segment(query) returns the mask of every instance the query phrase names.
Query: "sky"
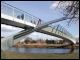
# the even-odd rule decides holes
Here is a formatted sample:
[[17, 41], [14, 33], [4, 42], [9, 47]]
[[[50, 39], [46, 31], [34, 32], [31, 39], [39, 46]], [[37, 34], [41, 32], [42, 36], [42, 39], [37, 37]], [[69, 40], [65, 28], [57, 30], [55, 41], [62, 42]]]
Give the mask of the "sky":
[[[55, 8], [57, 5], [58, 1], [55, 1], [54, 3], [51, 1], [2, 1], [9, 4], [22, 10], [36, 17], [41, 19], [42, 20], [46, 22], [57, 19], [61, 18], [63, 15], [61, 14], [59, 9], [55, 9]], [[67, 25], [67, 21], [62, 21], [60, 22], [54, 23], [54, 25], [59, 24], [61, 25], [75, 37], [79, 37], [79, 23], [74, 24], [76, 23], [72, 24], [69, 28]], [[7, 25], [1, 24], [1, 36], [7, 37], [8, 36], [16, 33], [22, 30], [21, 28], [11, 26]], [[40, 33], [36, 32], [34, 32], [32, 33], [28, 36], [34, 39], [38, 39], [40, 38], [47, 39], [59, 39], [59, 38], [45, 34]]]

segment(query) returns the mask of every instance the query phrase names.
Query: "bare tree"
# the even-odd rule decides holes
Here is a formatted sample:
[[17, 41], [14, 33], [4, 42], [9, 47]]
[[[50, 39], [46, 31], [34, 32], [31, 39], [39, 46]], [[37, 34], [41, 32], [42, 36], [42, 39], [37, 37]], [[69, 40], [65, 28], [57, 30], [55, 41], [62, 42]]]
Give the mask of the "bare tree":
[[79, 1], [59, 1], [57, 6], [56, 9], [59, 8], [57, 9], [61, 9], [61, 14], [62, 12], [63, 16], [67, 18], [67, 17], [71, 17], [71, 20], [70, 18], [68, 22], [68, 26], [72, 23], [76, 22], [74, 23], [78, 22], [79, 24]]

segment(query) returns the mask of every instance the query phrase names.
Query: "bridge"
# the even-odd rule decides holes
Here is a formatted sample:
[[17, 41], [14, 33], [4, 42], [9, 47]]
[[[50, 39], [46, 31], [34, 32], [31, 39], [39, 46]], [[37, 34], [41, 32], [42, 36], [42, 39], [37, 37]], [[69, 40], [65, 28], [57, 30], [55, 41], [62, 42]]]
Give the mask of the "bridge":
[[68, 41], [72, 44], [75, 44], [76, 42], [75, 38], [63, 27], [60, 25], [53, 26], [49, 24], [52, 24], [60, 21], [67, 20], [67, 18], [63, 17], [58, 19], [47, 22], [42, 21], [41, 24], [38, 24], [39, 20], [40, 19], [32, 15], [17, 8], [3, 2], [1, 4], [1, 23], [4, 24], [5, 24], [17, 27], [19, 27], [25, 29], [13, 35], [11, 35], [7, 37], [1, 39], [1, 50], [5, 51], [6, 50], [8, 49], [17, 43], [25, 37], [25, 38], [31, 33], [35, 31], [42, 33], [43, 33], [54, 36], [61, 38]]

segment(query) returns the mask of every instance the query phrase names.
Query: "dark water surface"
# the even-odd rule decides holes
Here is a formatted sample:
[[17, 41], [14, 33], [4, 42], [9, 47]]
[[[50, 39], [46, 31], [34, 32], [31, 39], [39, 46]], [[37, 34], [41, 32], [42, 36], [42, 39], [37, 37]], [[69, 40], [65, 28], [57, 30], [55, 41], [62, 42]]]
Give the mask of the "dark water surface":
[[70, 49], [58, 48], [19, 48], [13, 47], [8, 50], [6, 51], [11, 52], [17, 52], [30, 53], [69, 53], [78, 52], [79, 54], [79, 49]]

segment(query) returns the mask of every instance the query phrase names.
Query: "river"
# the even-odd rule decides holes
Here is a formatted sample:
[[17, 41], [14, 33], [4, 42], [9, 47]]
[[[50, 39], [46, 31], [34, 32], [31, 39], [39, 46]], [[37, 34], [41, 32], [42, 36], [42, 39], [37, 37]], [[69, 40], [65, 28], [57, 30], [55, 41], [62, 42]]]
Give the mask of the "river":
[[19, 48], [13, 47], [9, 49], [6, 51], [11, 52], [17, 52], [30, 53], [61, 53], [59, 54], [64, 53], [69, 53], [78, 52], [79, 54], [79, 49], [71, 49], [59, 48]]

